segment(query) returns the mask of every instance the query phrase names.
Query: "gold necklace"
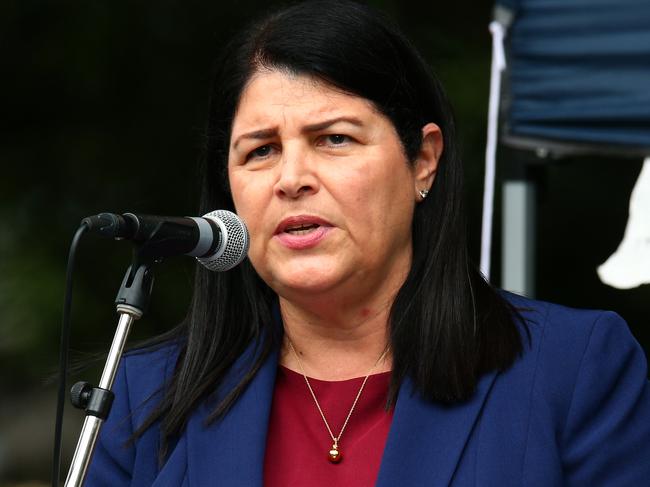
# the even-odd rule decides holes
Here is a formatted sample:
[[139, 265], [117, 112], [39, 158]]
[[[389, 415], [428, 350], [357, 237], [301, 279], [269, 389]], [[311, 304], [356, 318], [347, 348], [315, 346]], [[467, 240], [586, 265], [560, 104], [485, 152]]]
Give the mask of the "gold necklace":
[[385, 356], [389, 349], [386, 349], [372, 367], [364, 379], [353, 403], [342, 426], [338, 436], [334, 436], [332, 431], [305, 372], [303, 364], [290, 339], [287, 337], [289, 345], [299, 364], [303, 377], [319, 412], [333, 442], [332, 446], [328, 453], [328, 457], [329, 461], [335, 464], [342, 460], [343, 455], [339, 447], [340, 440], [352, 414], [361, 395], [368, 379], [372, 372]]

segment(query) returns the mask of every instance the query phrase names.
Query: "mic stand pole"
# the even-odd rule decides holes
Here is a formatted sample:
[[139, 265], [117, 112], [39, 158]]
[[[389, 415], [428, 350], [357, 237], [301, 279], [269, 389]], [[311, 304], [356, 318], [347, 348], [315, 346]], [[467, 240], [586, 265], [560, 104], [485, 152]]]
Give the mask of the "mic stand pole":
[[127, 271], [116, 299], [116, 306], [119, 317], [117, 328], [98, 387], [94, 387], [86, 382], [78, 382], [71, 388], [71, 399], [74, 406], [86, 410], [86, 416], [64, 487], [79, 487], [83, 484], [99, 432], [110, 411], [114, 395], [111, 390], [131, 325], [136, 320], [142, 317], [148, 305], [154, 280], [152, 268], [155, 259], [143, 258], [143, 252], [136, 252], [133, 263]]

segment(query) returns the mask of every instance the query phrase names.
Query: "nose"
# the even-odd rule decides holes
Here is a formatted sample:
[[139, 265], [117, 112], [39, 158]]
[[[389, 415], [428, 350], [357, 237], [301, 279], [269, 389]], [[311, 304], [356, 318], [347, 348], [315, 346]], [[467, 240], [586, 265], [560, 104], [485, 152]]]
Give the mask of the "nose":
[[274, 193], [281, 198], [297, 199], [306, 195], [317, 193], [319, 186], [318, 179], [315, 172], [314, 162], [310, 156], [309, 151], [303, 149], [284, 146], [281, 163], [279, 166], [279, 172], [274, 187]]

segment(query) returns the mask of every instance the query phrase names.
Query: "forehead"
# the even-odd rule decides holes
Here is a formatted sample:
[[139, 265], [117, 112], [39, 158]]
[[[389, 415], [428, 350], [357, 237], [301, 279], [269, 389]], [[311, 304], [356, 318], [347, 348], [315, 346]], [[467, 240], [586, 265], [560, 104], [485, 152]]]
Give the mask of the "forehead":
[[364, 98], [344, 92], [340, 89], [313, 77], [277, 71], [262, 71], [253, 75], [243, 92], [233, 122], [233, 134], [261, 124], [271, 124], [310, 123], [326, 116], [354, 115], [358, 117], [381, 116], [372, 102]]

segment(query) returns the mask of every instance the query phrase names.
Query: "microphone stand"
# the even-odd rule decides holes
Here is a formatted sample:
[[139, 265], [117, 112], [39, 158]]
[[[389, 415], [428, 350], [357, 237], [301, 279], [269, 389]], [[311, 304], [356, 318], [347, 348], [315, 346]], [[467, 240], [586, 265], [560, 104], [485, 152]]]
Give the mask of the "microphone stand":
[[152, 268], [157, 259], [146, 253], [146, 244], [136, 249], [132, 263], [127, 270], [116, 299], [116, 307], [119, 318], [116, 332], [113, 339], [98, 387], [93, 386], [85, 382], [78, 382], [71, 388], [71, 399], [74, 406], [85, 410], [86, 416], [64, 487], [80, 487], [84, 481], [101, 427], [109, 414], [114, 396], [111, 390], [132, 322], [141, 318], [148, 306], [154, 280]]

